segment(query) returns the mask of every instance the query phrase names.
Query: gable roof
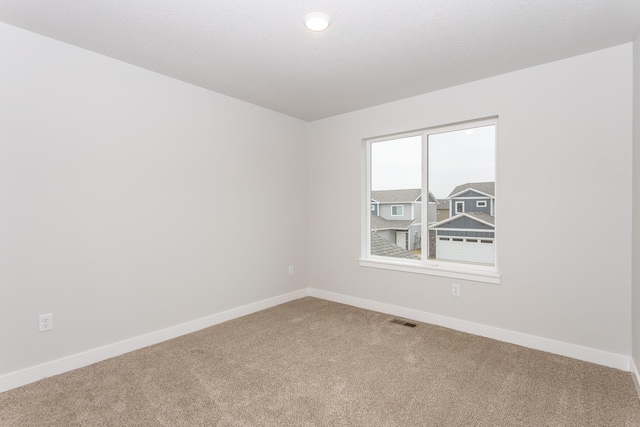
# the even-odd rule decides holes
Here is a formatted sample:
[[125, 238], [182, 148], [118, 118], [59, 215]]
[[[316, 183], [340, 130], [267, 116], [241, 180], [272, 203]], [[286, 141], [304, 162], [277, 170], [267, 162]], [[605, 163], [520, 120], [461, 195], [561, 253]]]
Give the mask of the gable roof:
[[457, 220], [463, 217], [466, 217], [470, 219], [491, 227], [491, 228], [495, 228], [495, 218], [488, 214], [480, 212], [464, 212], [456, 215], [445, 219], [430, 226], [429, 229], [441, 227], [446, 224]]
[[371, 215], [371, 230], [384, 230], [388, 229], [401, 230], [406, 230], [417, 220], [389, 220], [376, 215]]
[[495, 182], [478, 182], [476, 183], [468, 183], [456, 186], [450, 194], [448, 198], [455, 196], [469, 189], [475, 190], [482, 193], [495, 197]]
[[373, 232], [371, 234], [371, 254], [379, 256], [386, 256], [398, 258], [413, 259], [419, 260], [419, 257], [393, 243]]
[[420, 197], [421, 193], [421, 189], [399, 189], [397, 190], [380, 190], [371, 192], [371, 198], [379, 203], [413, 203]]
[[[406, 203], [421, 202], [421, 189], [400, 189], [396, 190], [380, 190], [371, 192], [371, 197], [373, 201], [383, 204], [386, 203]], [[438, 200], [432, 192], [428, 192], [429, 202], [438, 203]]]

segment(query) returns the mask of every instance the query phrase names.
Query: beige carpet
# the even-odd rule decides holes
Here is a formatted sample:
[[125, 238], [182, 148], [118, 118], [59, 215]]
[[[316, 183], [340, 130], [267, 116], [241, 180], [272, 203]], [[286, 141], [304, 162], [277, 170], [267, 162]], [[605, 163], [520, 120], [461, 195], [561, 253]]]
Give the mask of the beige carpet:
[[0, 394], [0, 426], [499, 426], [640, 426], [640, 405], [629, 373], [528, 349], [425, 324], [412, 328], [391, 323], [391, 316], [312, 298], [304, 298], [97, 364]]

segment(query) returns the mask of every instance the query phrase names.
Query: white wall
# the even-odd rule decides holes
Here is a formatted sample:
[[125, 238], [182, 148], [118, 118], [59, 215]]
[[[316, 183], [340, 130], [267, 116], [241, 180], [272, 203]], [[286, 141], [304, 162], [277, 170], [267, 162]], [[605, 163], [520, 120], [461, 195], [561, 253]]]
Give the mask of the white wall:
[[[0, 377], [5, 374], [307, 287], [394, 305], [623, 355], [631, 354], [631, 234], [613, 232], [594, 210], [575, 211], [576, 199], [618, 208], [612, 224], [623, 231], [631, 228], [632, 48], [629, 44], [307, 124], [279, 114], [0, 23], [0, 199], [4, 208], [0, 209]], [[449, 279], [359, 267], [361, 156], [362, 138], [495, 115], [500, 115], [498, 151], [498, 252], [502, 285], [462, 282], [462, 297], [453, 299]], [[640, 250], [634, 252], [634, 325], [640, 325]], [[38, 334], [37, 314], [54, 312], [55, 330]], [[639, 91], [636, 83], [635, 146], [639, 145]], [[636, 362], [640, 359], [640, 327], [635, 327], [633, 345]], [[639, 81], [639, 40], [635, 39], [635, 81]], [[636, 218], [632, 242], [639, 248], [640, 236]], [[539, 203], [539, 209], [521, 211], [533, 201]], [[296, 276], [287, 276], [287, 265], [295, 265]], [[639, 188], [640, 174], [635, 167], [634, 184]], [[640, 164], [640, 150], [634, 150], [635, 165]], [[340, 244], [326, 237], [340, 235]], [[635, 195], [635, 219], [640, 202]], [[538, 223], [534, 231], [522, 225]]]
[[[631, 205], [632, 43], [596, 52], [310, 123], [310, 286], [316, 289], [448, 317], [620, 355], [631, 355], [631, 307], [629, 302], [631, 277]], [[498, 260], [503, 279], [500, 285], [455, 281], [462, 284], [461, 298], [451, 297], [451, 279], [360, 267], [361, 139], [366, 138], [499, 114], [497, 189]], [[599, 211], [616, 205], [616, 216], [603, 221]], [[339, 244], [325, 236], [341, 236]], [[339, 222], [332, 219], [336, 212], [342, 212]]]
[[[59, 42], [0, 23], [0, 282], [0, 375], [11, 372], [307, 287], [307, 123]], [[38, 314], [54, 313], [54, 331], [37, 333]], [[295, 265], [296, 276], [288, 277], [288, 264]]]
[[[634, 78], [633, 101], [633, 181], [632, 185], [633, 189], [632, 193], [633, 197], [633, 231], [632, 262], [633, 268], [632, 272], [633, 278], [632, 314], [633, 312], [632, 323], [633, 358], [636, 368], [640, 367], [640, 30], [636, 36], [634, 43], [634, 53], [633, 72]], [[640, 394], [640, 386], [638, 390]]]

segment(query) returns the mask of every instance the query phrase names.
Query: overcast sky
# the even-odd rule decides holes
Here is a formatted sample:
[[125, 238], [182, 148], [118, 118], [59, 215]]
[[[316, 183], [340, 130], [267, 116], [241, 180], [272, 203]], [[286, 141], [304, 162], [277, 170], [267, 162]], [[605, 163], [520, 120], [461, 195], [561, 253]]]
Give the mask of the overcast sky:
[[[495, 181], [495, 126], [491, 125], [467, 130], [443, 133], [429, 136], [429, 190], [439, 199], [446, 198], [457, 185], [472, 182], [482, 182]], [[421, 136], [373, 143], [371, 152], [372, 170], [372, 190], [421, 188]]]

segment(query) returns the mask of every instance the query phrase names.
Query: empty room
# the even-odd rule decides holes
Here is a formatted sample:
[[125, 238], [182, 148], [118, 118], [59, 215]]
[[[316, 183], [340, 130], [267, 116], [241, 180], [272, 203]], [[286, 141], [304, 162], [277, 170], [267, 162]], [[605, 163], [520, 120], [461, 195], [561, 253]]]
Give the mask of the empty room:
[[640, 4], [637, 0], [319, 1], [177, 0], [138, 1], [2, 0], [0, 8], [0, 426], [640, 426]]

